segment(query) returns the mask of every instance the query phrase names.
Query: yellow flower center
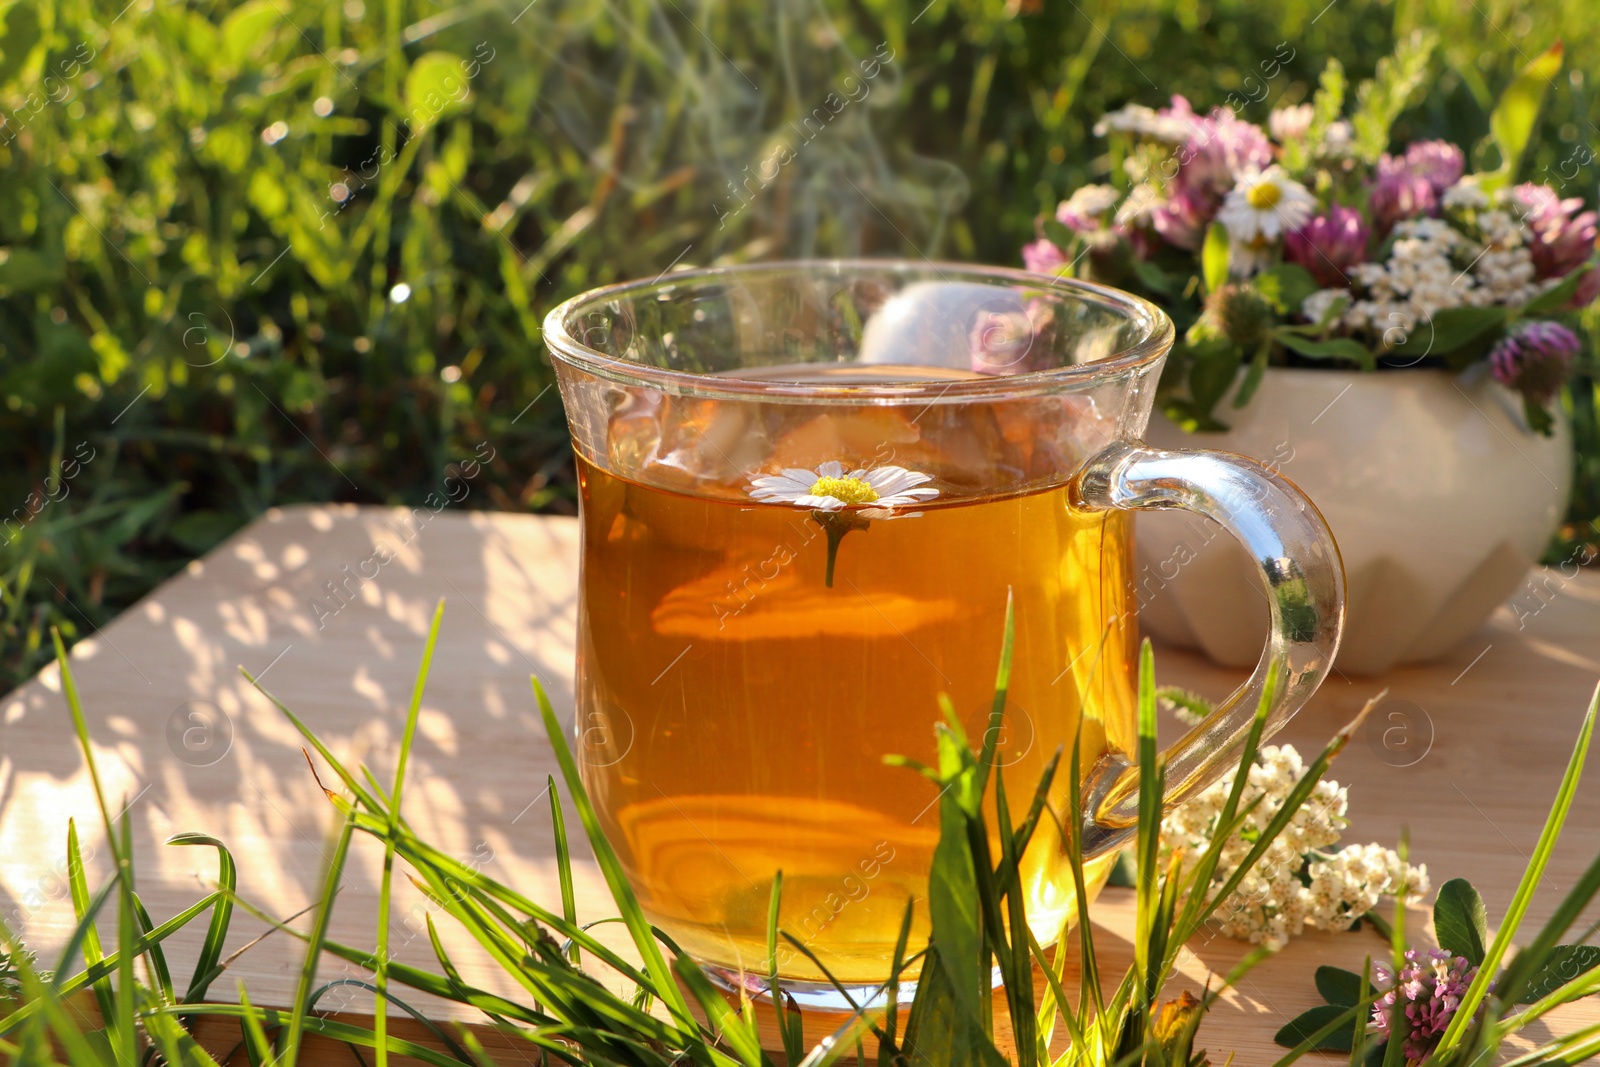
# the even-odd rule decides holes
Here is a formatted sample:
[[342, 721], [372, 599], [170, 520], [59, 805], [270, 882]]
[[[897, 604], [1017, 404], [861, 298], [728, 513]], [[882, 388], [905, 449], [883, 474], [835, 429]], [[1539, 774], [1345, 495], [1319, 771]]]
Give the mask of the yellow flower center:
[[821, 477], [810, 488], [811, 495], [830, 497], [851, 505], [874, 502], [879, 499], [878, 493], [866, 480], [854, 478]]
[[1275, 207], [1282, 197], [1282, 191], [1275, 183], [1268, 181], [1262, 181], [1251, 187], [1247, 195], [1247, 199], [1252, 208], [1264, 211]]

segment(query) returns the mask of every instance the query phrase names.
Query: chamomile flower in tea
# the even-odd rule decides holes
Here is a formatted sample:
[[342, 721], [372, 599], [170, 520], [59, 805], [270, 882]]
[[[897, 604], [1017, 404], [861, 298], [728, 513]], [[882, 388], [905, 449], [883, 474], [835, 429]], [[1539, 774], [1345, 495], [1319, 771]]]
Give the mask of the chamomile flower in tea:
[[940, 491], [925, 486], [932, 476], [897, 466], [888, 466], [870, 470], [858, 469], [846, 473], [843, 464], [834, 461], [821, 464], [814, 472], [796, 468], [786, 469], [777, 475], [759, 477], [752, 480], [751, 498], [759, 501], [788, 504], [827, 511], [863, 504], [872, 504], [875, 510], [887, 510], [935, 498]]
[[[788, 504], [812, 509], [812, 518], [828, 534], [825, 585], [831, 588], [839, 543], [847, 532], [867, 529], [868, 520], [894, 518], [893, 509], [937, 498], [939, 490], [925, 486], [932, 476], [897, 466], [853, 470], [847, 473], [842, 463], [830, 460], [814, 469], [786, 468], [779, 474], [752, 479], [750, 498], [763, 502]], [[856, 512], [844, 510], [870, 504]]]

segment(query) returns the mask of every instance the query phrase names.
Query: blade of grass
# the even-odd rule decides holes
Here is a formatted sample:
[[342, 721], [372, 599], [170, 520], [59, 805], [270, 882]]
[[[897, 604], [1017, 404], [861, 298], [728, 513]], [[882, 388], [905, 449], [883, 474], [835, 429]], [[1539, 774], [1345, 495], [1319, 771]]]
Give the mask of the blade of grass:
[[[176, 998], [169, 968], [163, 951], [159, 943], [149, 943], [143, 954], [151, 973], [152, 983], [160, 993], [165, 1003], [176, 1003]], [[138, 924], [138, 938], [144, 940], [155, 926], [137, 894], [132, 894], [132, 903]]]
[[[1503, 1004], [1515, 1004], [1523, 990], [1562, 937], [1577, 920], [1600, 888], [1600, 856], [1597, 856], [1568, 893], [1551, 917], [1527, 946], [1519, 950], [1496, 985], [1494, 996]], [[1591, 705], [1600, 704], [1600, 686], [1597, 686]]]
[[1175, 928], [1174, 941], [1176, 947], [1181, 947], [1199, 926], [1199, 916], [1225, 845], [1232, 835], [1231, 827], [1238, 813], [1238, 808], [1249, 779], [1249, 770], [1255, 760], [1282, 673], [1275, 663], [1268, 672], [1256, 713], [1247, 732], [1229, 793], [1216, 822], [1217, 829], [1192, 874], [1191, 891], [1186, 897], [1184, 909]]
[[199, 833], [182, 833], [169, 838], [166, 843], [173, 846], [210, 846], [218, 852], [218, 872], [217, 883], [220, 890], [208, 929], [198, 957], [191, 981], [182, 999], [186, 1002], [194, 1002], [203, 999], [220, 961], [231, 922], [234, 895], [237, 883], [237, 869], [230, 852], [218, 839]]
[[974, 782], [974, 791], [979, 798], [984, 794], [1002, 724], [1007, 698], [1014, 651], [1015, 631], [1014, 591], [1008, 587], [1000, 659], [997, 671], [988, 723], [984, 734]]
[[1371, 1006], [1376, 996], [1376, 991], [1371, 982], [1372, 970], [1372, 961], [1370, 956], [1364, 960], [1356, 1008], [1356, 1024], [1354, 1029], [1349, 1067], [1361, 1067], [1365, 1060], [1367, 1042], [1368, 1038], [1367, 1021], [1371, 1013]]
[[[1089, 905], [1084, 870], [1081, 829], [1084, 825], [1085, 815], [1082, 805], [1081, 745], [1082, 737], [1082, 719], [1081, 715], [1074, 738], [1069, 769], [1069, 789], [1068, 793], [1070, 829], [1057, 825], [1068, 850], [1069, 867], [1073, 877], [1080, 946], [1080, 993], [1075, 1015], [1080, 1022], [1090, 1015], [1090, 1005], [1096, 1015], [1103, 1012], [1104, 1004], [1098, 970], [1097, 956], [1088, 909]], [[1064, 1000], [1060, 1005], [1063, 1012], [1074, 1011]], [[1063, 959], [1058, 964], [1064, 974], [1065, 963]]]
[[[1397, 996], [1389, 1012], [1389, 1025], [1382, 1067], [1400, 1067], [1408, 1061], [1403, 1046], [1409, 1034], [1409, 1021], [1404, 1010], [1404, 998]], [[1405, 928], [1407, 920], [1405, 902], [1397, 899], [1392, 927], [1391, 950], [1391, 973], [1397, 982], [1405, 964]], [[1403, 829], [1397, 849], [1402, 870], [1408, 856], [1408, 835]]]
[[[569, 846], [563, 808], [553, 775], [547, 775], [547, 794], [550, 800], [552, 824], [563, 916], [571, 925], [578, 925]], [[575, 967], [581, 963], [581, 951], [575, 942], [568, 939], [569, 959]]]
[[[995, 778], [996, 821], [1001, 849], [1000, 869], [1006, 872], [1002, 879], [995, 879], [987, 868], [982, 873], [986, 880], [995, 882], [997, 891], [1005, 897], [1009, 942], [1005, 941], [1007, 930], [997, 930], [994, 939], [996, 945], [1003, 949], [1001, 961], [1003, 981], [1013, 1029], [1017, 1067], [1035, 1067], [1037, 1017], [1033, 995], [1032, 964], [1028, 943], [1033, 934], [1027, 922], [1026, 905], [1020, 871], [1021, 855], [1017, 848], [1005, 789], [1003, 773], [996, 773]], [[1048, 782], [1043, 782], [1040, 789], [1048, 788]]]
[[56, 654], [63, 692], [71, 717], [75, 733], [84, 757], [109, 848], [120, 871], [122, 857], [117, 854], [117, 835], [105, 796], [96, 762], [93, 755], [90, 737], [67, 654], [58, 630], [52, 627], [51, 634]]
[[362, 785], [343, 765], [299, 717], [265, 687], [247, 670], [240, 666], [239, 672], [254, 688], [270, 701], [322, 758], [340, 779], [351, 794], [360, 800], [371, 812], [382, 812], [386, 808], [377, 799], [374, 793]]
[[265, 1064], [272, 1061], [273, 1055], [271, 1044], [265, 1033], [258, 1016], [251, 1004], [243, 980], [237, 986], [241, 1011], [241, 1026], [247, 1046], [252, 1050], [252, 1059], [256, 1062]]
[[302, 1038], [312, 1020], [307, 1019], [306, 1007], [315, 983], [323, 943], [327, 936], [336, 890], [340, 883], [354, 828], [354, 819], [347, 817], [341, 827], [333, 855], [326, 869], [311, 933], [307, 941], [293, 1009], [288, 1016], [282, 1052], [279, 1059], [283, 1067], [295, 1067], [299, 1054]]
[[783, 873], [781, 869], [775, 872], [769, 902], [767, 925], [767, 946], [769, 966], [768, 990], [786, 1060], [791, 1064], [803, 1057], [805, 1051], [803, 1043], [803, 1019], [798, 1011], [791, 1013], [788, 999], [783, 990], [779, 974], [778, 955], [779, 922], [783, 887]]
[[[119, 953], [115, 991], [116, 1009], [115, 1021], [107, 1021], [107, 1028], [114, 1041], [119, 1061], [130, 1066], [138, 1062], [140, 1037], [136, 1016], [137, 1010], [136, 1000], [137, 990], [134, 973], [135, 953]], [[131, 857], [132, 853], [131, 822], [125, 805], [120, 827], [120, 847], [117, 851], [120, 873], [118, 880], [118, 946], [135, 944], [139, 932], [134, 910]]]
[[605, 837], [597, 816], [584, 790], [580, 775], [548, 697], [536, 677], [531, 680], [544, 725], [597, 861], [649, 974], [654, 980], [654, 990], [680, 1027], [692, 1032], [697, 1025], [652, 934], [638, 901], [621, 867], [621, 862]]
[[[1542, 877], [1573, 800], [1581, 776], [1600, 703], [1600, 685], [1597, 685], [1584, 717], [1577, 740], [1550, 812], [1527, 868], [1497, 933], [1474, 980], [1467, 990], [1438, 1047], [1441, 1051], [1448, 1052], [1459, 1045], [1473, 1019], [1526, 912], [1538, 883]], [[1403, 908], [1397, 906], [1397, 920]], [[1396, 922], [1397, 937], [1400, 924]]]
[[1334, 759], [1342, 752], [1378, 701], [1375, 697], [1367, 703], [1351, 722], [1338, 732], [1308, 766], [1283, 800], [1282, 805], [1259, 835], [1249, 851], [1218, 892], [1209, 897], [1196, 919], [1197, 924], [1209, 919], [1221, 902], [1230, 897], [1313, 792]]
[[[81, 946], [85, 967], [92, 967], [104, 957], [95, 921], [96, 915], [109, 896], [119, 875], [114, 876], [91, 905], [76, 827], [75, 819], [69, 819], [67, 842], [67, 867], [69, 892], [78, 925], [69, 941], [57, 970], [58, 975], [70, 966], [72, 953]], [[113, 1019], [115, 1010], [111, 984], [108, 977], [94, 983], [93, 991], [103, 1018]]]
[[1142, 1046], [1158, 981], [1163, 956], [1152, 954], [1159, 905], [1158, 870], [1159, 829], [1164, 792], [1164, 771], [1158, 754], [1153, 657], [1152, 645], [1147, 637], [1141, 644], [1139, 664], [1137, 712], [1139, 795], [1138, 803], [1136, 899], [1135, 970], [1139, 976], [1135, 988], [1136, 996], [1117, 1047], [1119, 1056], [1126, 1056]]
[[1067, 1028], [1069, 1041], [1073, 1048], [1084, 1049], [1084, 1036], [1077, 1017], [1072, 1010], [1058, 968], [1065, 955], [1065, 946], [1058, 941], [1056, 948], [1057, 962], [1054, 966], [1046, 957], [1044, 950], [1030, 930], [1029, 935], [1030, 950], [1047, 982], [1046, 996], [1039, 1015], [1039, 1024], [1036, 1031], [1037, 1058], [1042, 1062], [1048, 1062], [1048, 1047], [1053, 1036], [1054, 1019], [1057, 1014]]
[[390, 795], [388, 825], [384, 840], [383, 868], [379, 887], [377, 944], [375, 977], [374, 1026], [376, 1060], [378, 1067], [388, 1067], [387, 1027], [389, 928], [395, 848], [405, 775], [428, 676], [441, 624], [445, 601], [441, 598], [438, 602], [428, 631], [405, 722], [396, 762], [394, 782]]
[[686, 956], [675, 959], [674, 970], [705, 1013], [713, 1029], [731, 1049], [745, 1067], [762, 1067], [769, 1062], [761, 1047], [759, 1030], [752, 1019], [745, 1019], [733, 1010], [700, 968]]
[[[906, 953], [914, 912], [914, 900], [908, 899], [897, 937], [889, 979], [885, 986], [885, 1002], [882, 1029], [885, 1038], [879, 1042], [878, 1067], [894, 1067], [899, 1050], [898, 1045], [898, 1007], [901, 977], [906, 966]], [[786, 1045], [786, 1056], [793, 1058]], [[800, 1028], [797, 1020], [796, 1031], [798, 1036]]]

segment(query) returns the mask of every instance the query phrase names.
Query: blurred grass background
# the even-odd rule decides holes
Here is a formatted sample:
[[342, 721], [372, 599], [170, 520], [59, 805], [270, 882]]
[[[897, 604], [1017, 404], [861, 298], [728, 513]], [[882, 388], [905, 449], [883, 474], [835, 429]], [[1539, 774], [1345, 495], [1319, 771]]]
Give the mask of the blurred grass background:
[[[1239, 92], [1251, 120], [1308, 97], [1329, 56], [1364, 78], [1400, 34], [1431, 25], [1443, 41], [1432, 88], [1396, 129], [1397, 139], [1442, 135], [1476, 152], [1493, 97], [1527, 59], [1562, 38], [1568, 54], [1523, 174], [1594, 202], [1600, 60], [1590, 0], [1215, 0], [724, 0], [246, 0], [0, 0], [0, 679], [3, 692], [43, 663], [49, 625], [81, 637], [269, 506], [305, 500], [421, 505], [459, 462], [494, 451], [456, 507], [574, 511], [571, 464], [537, 324], [551, 305], [591, 286], [683, 266], [778, 256], [872, 254], [1015, 262], [1039, 212], [1109, 167], [1090, 128], [1105, 109], [1182, 93], [1204, 110]], [[1559, 554], [1594, 536], [1600, 511], [1600, 435], [1580, 424], [1579, 486]], [[795, 143], [793, 158], [771, 166], [780, 139]]]

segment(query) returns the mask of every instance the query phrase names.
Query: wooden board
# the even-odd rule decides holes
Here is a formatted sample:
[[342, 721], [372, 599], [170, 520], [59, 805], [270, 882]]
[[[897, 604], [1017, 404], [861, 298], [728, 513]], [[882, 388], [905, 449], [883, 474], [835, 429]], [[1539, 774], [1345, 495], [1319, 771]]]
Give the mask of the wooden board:
[[[557, 902], [546, 785], [555, 768], [528, 685], [530, 672], [543, 680], [570, 720], [578, 531], [574, 519], [344, 507], [275, 509], [74, 649], [73, 664], [108, 792], [132, 808], [139, 891], [158, 922], [200, 896], [216, 873], [210, 852], [161, 844], [172, 833], [200, 829], [226, 840], [239, 860], [242, 893], [270, 913], [287, 918], [318, 896], [333, 813], [307, 767], [294, 729], [235, 670], [244, 665], [343, 756], [363, 759], [386, 780], [434, 603], [449, 601], [408, 780], [407, 815], [426, 839], [540, 900]], [[1466, 875], [1485, 892], [1492, 921], [1503, 913], [1530, 854], [1600, 667], [1600, 575], [1543, 572], [1479, 634], [1442, 661], [1373, 679], [1334, 677], [1282, 736], [1309, 754], [1384, 686], [1391, 693], [1332, 773], [1352, 787], [1349, 840], [1391, 843], [1408, 827], [1414, 860], [1427, 864], [1434, 882]], [[82, 757], [76, 750], [55, 667], [0, 701], [0, 910], [48, 962], [73, 926], [62, 873], [67, 820], [73, 816], [102, 876], [105, 854]], [[1370, 933], [1304, 936], [1254, 971], [1205, 1021], [1201, 1043], [1244, 1064], [1272, 1062], [1274, 1030], [1316, 1000], [1311, 973], [1320, 961], [1355, 967], [1380, 944]], [[1529, 918], [1540, 922], [1600, 846], [1600, 784], [1584, 788]], [[214, 989], [225, 997], [243, 979], [256, 1003], [287, 1004], [299, 962], [299, 948], [278, 934], [243, 954]], [[372, 946], [380, 852], [361, 841], [347, 869], [330, 936], [351, 945]], [[1108, 890], [1096, 906], [1097, 934], [1108, 973], [1119, 973], [1131, 954], [1132, 910], [1128, 891]], [[430, 965], [421, 895], [400, 881], [391, 936], [400, 959]], [[1186, 652], [1158, 652], [1159, 678], [1219, 697], [1238, 679]], [[1195, 990], [1236, 963], [1247, 946], [1217, 936], [1195, 942], [1181, 963], [1182, 983]], [[581, 918], [611, 914], [603, 882], [586, 854], [576, 868]], [[446, 936], [471, 980], [512, 993], [453, 933]], [[187, 975], [199, 933], [173, 942], [174, 971]], [[1584, 1004], [1555, 1019], [1562, 1028], [1600, 1020], [1600, 1010]], [[230, 949], [261, 933], [264, 925], [240, 918]], [[363, 993], [324, 1004], [358, 1013], [371, 1008]], [[361, 975], [330, 959], [327, 977]]]

